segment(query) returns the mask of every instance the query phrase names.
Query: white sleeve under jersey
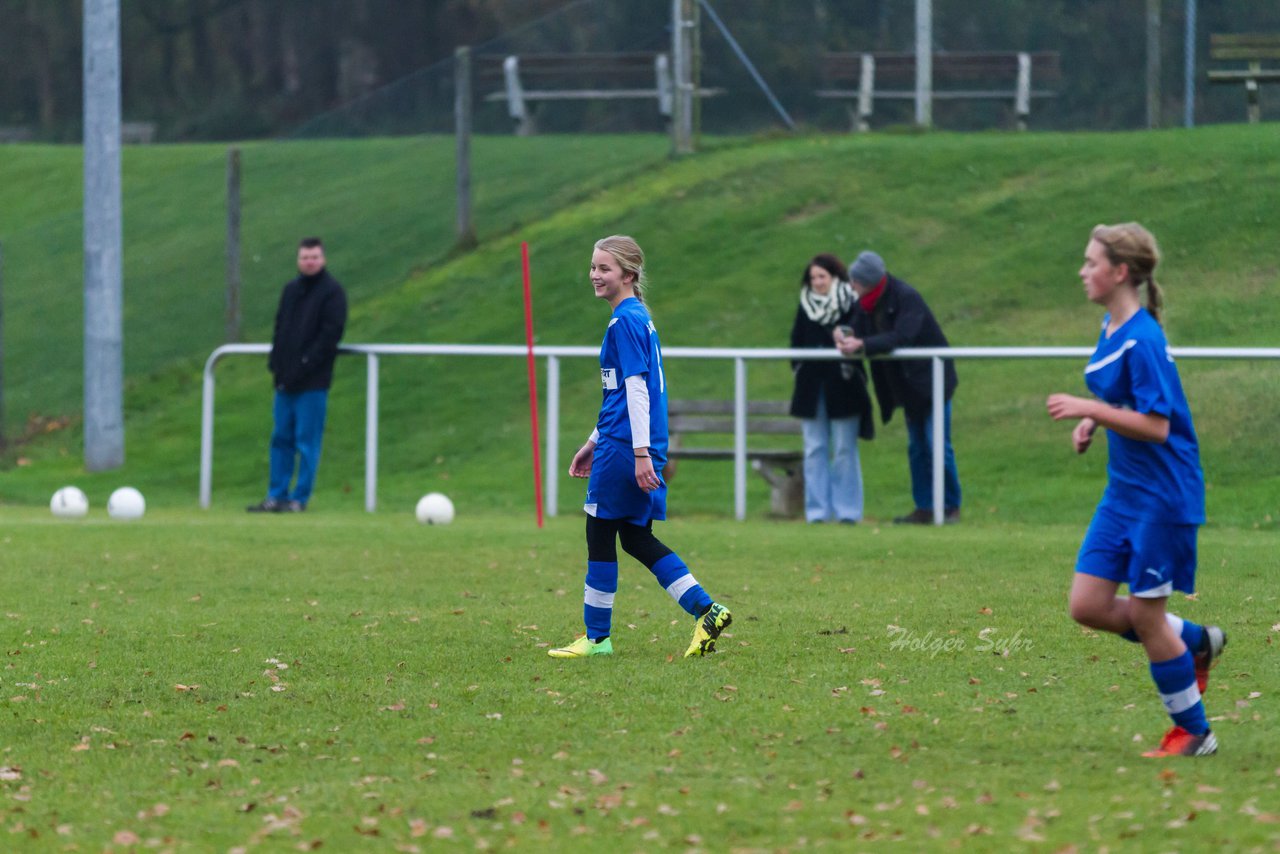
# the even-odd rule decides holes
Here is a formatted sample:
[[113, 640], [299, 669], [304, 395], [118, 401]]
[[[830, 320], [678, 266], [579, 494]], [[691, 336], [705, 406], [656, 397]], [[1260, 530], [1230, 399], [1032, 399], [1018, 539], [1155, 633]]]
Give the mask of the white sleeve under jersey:
[[646, 379], [642, 376], [636, 375], [625, 378], [628, 414], [631, 430], [633, 448], [649, 447], [650, 442], [650, 400]]

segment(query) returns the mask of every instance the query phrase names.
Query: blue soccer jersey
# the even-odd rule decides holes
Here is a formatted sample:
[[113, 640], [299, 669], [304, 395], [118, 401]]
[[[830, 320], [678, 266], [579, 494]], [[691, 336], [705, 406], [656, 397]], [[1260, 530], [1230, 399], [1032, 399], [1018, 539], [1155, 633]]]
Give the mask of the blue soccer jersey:
[[1204, 480], [1199, 460], [1198, 441], [1177, 369], [1160, 325], [1144, 308], [1139, 311], [1108, 337], [1105, 330], [1110, 318], [1105, 316], [1097, 347], [1084, 373], [1089, 391], [1108, 404], [1169, 419], [1169, 438], [1163, 443], [1133, 440], [1108, 429], [1108, 484], [1099, 506], [1126, 517], [1167, 524], [1202, 524], [1204, 520]]
[[625, 381], [627, 377], [644, 376], [649, 395], [649, 447], [655, 468], [661, 468], [666, 459], [668, 440], [667, 402], [659, 338], [646, 308], [637, 298], [626, 298], [613, 310], [600, 351], [600, 364], [603, 398], [597, 424], [601, 440], [619, 444], [628, 449], [633, 447]]

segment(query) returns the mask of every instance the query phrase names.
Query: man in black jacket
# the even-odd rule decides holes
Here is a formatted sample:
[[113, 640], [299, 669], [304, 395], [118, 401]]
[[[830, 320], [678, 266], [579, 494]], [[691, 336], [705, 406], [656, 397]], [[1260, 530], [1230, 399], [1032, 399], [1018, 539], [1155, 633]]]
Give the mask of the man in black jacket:
[[[860, 299], [850, 318], [853, 334], [843, 334], [837, 327], [836, 344], [843, 354], [875, 356], [901, 348], [929, 348], [950, 346], [940, 327], [921, 295], [909, 284], [887, 273], [880, 255], [865, 250], [849, 268], [849, 281]], [[895, 408], [903, 408], [908, 431], [908, 452], [915, 510], [893, 520], [900, 524], [931, 524], [933, 520], [933, 461], [932, 374], [931, 359], [871, 360], [871, 373], [883, 421], [888, 422]], [[951, 440], [951, 400], [958, 382], [953, 360], [947, 359], [944, 363], [944, 518], [948, 524], [960, 521], [961, 490]]]
[[[327, 272], [322, 242], [318, 237], [301, 240], [296, 261], [300, 275], [284, 286], [276, 316], [268, 367], [274, 378], [274, 430], [271, 438], [269, 493], [263, 501], [247, 508], [250, 512], [299, 512], [305, 510], [312, 492], [320, 456], [329, 389], [338, 348], [347, 318], [346, 294], [338, 281]], [[297, 479], [290, 494], [296, 464]]]

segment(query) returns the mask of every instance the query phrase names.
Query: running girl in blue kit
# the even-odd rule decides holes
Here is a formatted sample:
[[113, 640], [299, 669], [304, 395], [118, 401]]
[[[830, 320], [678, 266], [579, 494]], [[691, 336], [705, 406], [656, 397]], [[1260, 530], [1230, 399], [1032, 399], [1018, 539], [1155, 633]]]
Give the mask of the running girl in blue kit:
[[[1194, 593], [1198, 528], [1204, 521], [1204, 485], [1195, 430], [1177, 370], [1159, 321], [1163, 294], [1153, 275], [1160, 255], [1154, 236], [1136, 222], [1094, 228], [1080, 273], [1088, 299], [1106, 309], [1097, 348], [1085, 369], [1085, 381], [1096, 400], [1055, 393], [1046, 402], [1054, 420], [1079, 419], [1071, 437], [1077, 454], [1086, 452], [1098, 427], [1106, 428], [1108, 444], [1108, 483], [1080, 549], [1070, 596], [1070, 616], [1084, 626], [1111, 632], [1143, 645], [1159, 695], [1174, 725], [1148, 757], [1211, 755], [1217, 751], [1217, 740], [1209, 728], [1201, 696], [1207, 685], [1209, 669], [1224, 649], [1226, 636], [1218, 626], [1200, 626], [1165, 611], [1171, 592]], [[1128, 584], [1129, 597], [1116, 596], [1120, 583]], [[1146, 287], [1147, 306], [1143, 308], [1138, 290]]]
[[596, 241], [589, 274], [596, 296], [609, 302], [612, 312], [599, 355], [603, 400], [595, 430], [570, 463], [569, 475], [589, 479], [585, 505], [588, 561], [584, 593], [585, 635], [566, 646], [548, 651], [553, 658], [579, 658], [612, 654], [610, 635], [613, 603], [618, 584], [617, 544], [647, 567], [672, 598], [697, 620], [685, 658], [713, 653], [719, 635], [732, 622], [729, 610], [711, 600], [680, 558], [653, 535], [652, 522], [666, 518], [666, 485], [662, 478], [668, 443], [666, 390], [658, 335], [643, 301], [645, 282], [643, 251], [631, 237], [612, 236]]

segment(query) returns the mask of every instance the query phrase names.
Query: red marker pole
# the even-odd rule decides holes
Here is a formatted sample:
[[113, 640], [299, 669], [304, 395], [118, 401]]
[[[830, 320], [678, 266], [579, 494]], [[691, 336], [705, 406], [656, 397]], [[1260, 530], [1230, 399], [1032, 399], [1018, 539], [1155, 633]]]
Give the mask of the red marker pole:
[[522, 242], [521, 246], [527, 353], [528, 383], [529, 389], [534, 483], [537, 527], [542, 528], [544, 524], [543, 516], [542, 483], [539, 429], [538, 402], [535, 362], [530, 268], [527, 242]]

